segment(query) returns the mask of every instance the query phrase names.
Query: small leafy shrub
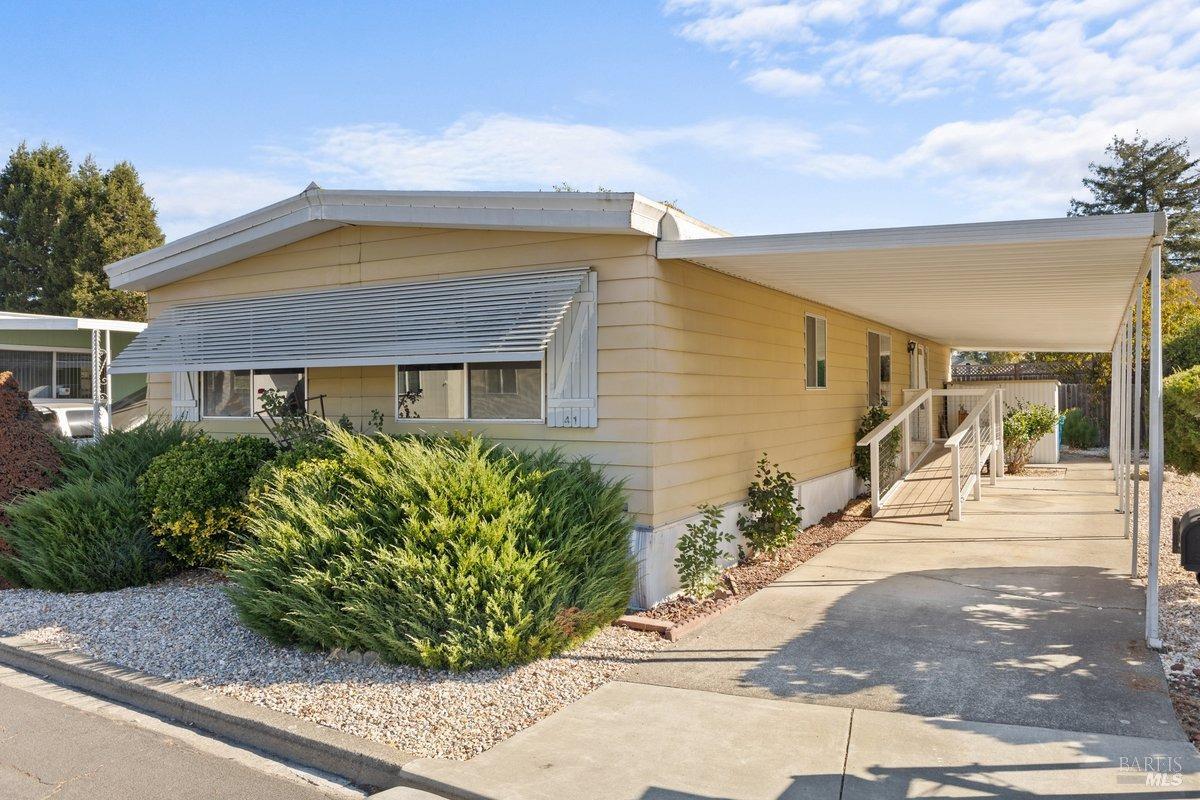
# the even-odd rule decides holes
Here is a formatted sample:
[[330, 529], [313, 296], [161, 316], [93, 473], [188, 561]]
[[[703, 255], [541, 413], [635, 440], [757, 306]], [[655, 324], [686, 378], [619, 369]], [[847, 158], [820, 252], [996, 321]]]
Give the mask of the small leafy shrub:
[[[879, 442], [879, 461], [881, 474], [888, 474], [897, 464], [901, 446], [902, 429], [897, 427]], [[855, 441], [859, 441], [870, 432], [888, 420], [890, 413], [887, 407], [879, 403], [870, 407], [861, 418], [856, 432]], [[856, 447], [854, 457], [855, 475], [861, 480], [869, 485], [871, 476], [869, 447]]]
[[724, 554], [723, 544], [732, 542], [736, 537], [729, 533], [722, 532], [720, 528], [724, 513], [718, 506], [705, 504], [698, 508], [702, 516], [700, 521], [686, 525], [686, 533], [681, 536], [677, 544], [677, 555], [675, 563], [683, 591], [693, 598], [701, 599], [711, 594], [717, 587], [721, 571], [720, 560]]
[[1200, 364], [1200, 320], [1194, 320], [1186, 327], [1179, 331], [1171, 338], [1163, 342], [1163, 357], [1164, 373], [1168, 374], [1189, 369]]
[[100, 591], [141, 584], [165, 576], [179, 566], [156, 544], [138, 494], [137, 480], [154, 458], [193, 436], [183, 423], [150, 420], [134, 430], [112, 432], [80, 448], [64, 442], [57, 445], [62, 459], [61, 479], [57, 487], [24, 497], [4, 507], [11, 520], [4, 533], [13, 551], [0, 556], [0, 573], [16, 584], [53, 591]]
[[384, 660], [457, 670], [519, 663], [556, 653], [622, 614], [632, 591], [634, 567], [628, 551], [629, 517], [621, 484], [608, 480], [586, 460], [568, 461], [555, 451], [522, 454], [477, 438], [363, 436], [334, 428], [329, 434], [334, 456], [303, 459], [275, 469], [248, 503], [245, 537], [226, 557], [231, 598], [245, 624], [275, 641], [317, 649], [338, 648], [377, 652]]
[[770, 558], [791, 542], [800, 528], [802, 507], [795, 499], [794, 493], [795, 475], [780, 469], [779, 464], [770, 464], [765, 453], [757, 463], [755, 478], [748, 490], [747, 513], [738, 515], [737, 525], [755, 554], [760, 554]]
[[1063, 440], [1070, 448], [1083, 449], [1094, 447], [1098, 443], [1099, 431], [1098, 426], [1084, 415], [1080, 409], [1074, 408], [1068, 410], [1064, 416], [1063, 423]]
[[1166, 462], [1181, 472], [1200, 472], [1200, 365], [1175, 373], [1163, 380], [1163, 411], [1164, 455]]
[[141, 502], [148, 516], [151, 529], [162, 547], [183, 565], [195, 567], [214, 565], [227, 547], [230, 536], [240, 533], [243, 505], [251, 480], [266, 461], [275, 456], [276, 448], [272, 442], [262, 437], [246, 436], [218, 439], [203, 435], [181, 443], [155, 458], [138, 481]]
[[[49, 488], [53, 483], [61, 465], [61, 458], [49, 434], [44, 431], [38, 414], [11, 372], [2, 372], [0, 376], [0, 455], [0, 506], [23, 495]], [[0, 507], [0, 528], [7, 524], [4, 512]], [[0, 535], [0, 551], [4, 547]]]
[[1059, 420], [1059, 415], [1047, 405], [1036, 403], [1020, 404], [1007, 410], [1004, 417], [1004, 446], [1007, 472], [1018, 473], [1024, 469], [1038, 441], [1054, 430]]
[[157, 547], [140, 509], [136, 487], [132, 483], [86, 478], [31, 495], [6, 508], [11, 521], [4, 534], [14, 549], [11, 553], [0, 553], [0, 574], [15, 584], [57, 592], [97, 592], [143, 584], [163, 577], [173, 570], [169, 557]]

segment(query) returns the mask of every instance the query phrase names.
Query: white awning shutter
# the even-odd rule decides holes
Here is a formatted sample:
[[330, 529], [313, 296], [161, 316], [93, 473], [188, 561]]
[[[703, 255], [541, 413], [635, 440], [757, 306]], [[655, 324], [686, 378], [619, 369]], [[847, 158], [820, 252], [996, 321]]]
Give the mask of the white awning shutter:
[[171, 376], [172, 392], [172, 419], [177, 420], [194, 422], [199, 420], [199, 396], [198, 373], [190, 372], [172, 372]]
[[546, 354], [547, 374], [547, 426], [552, 427], [595, 427], [597, 423], [597, 336], [596, 281], [595, 273], [589, 273], [585, 286], [575, 296], [566, 316], [551, 340]]
[[588, 279], [589, 269], [581, 268], [384, 285], [373, 285], [178, 305], [163, 312], [113, 361], [112, 372], [179, 372], [312, 366], [344, 366], [447, 361], [539, 360], [576, 295]]

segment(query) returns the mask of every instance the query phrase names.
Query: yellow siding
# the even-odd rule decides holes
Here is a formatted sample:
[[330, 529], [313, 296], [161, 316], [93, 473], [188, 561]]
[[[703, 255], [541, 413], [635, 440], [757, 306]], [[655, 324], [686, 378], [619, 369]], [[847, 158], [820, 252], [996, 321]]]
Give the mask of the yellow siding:
[[[610, 473], [627, 481], [630, 508], [640, 523], [649, 523], [651, 512], [651, 472], [647, 397], [651, 309], [648, 301], [653, 263], [653, 240], [640, 236], [590, 236], [578, 234], [364, 227], [344, 227], [150, 291], [148, 299], [151, 317], [180, 302], [263, 295], [342, 285], [451, 277], [508, 270], [589, 265], [596, 269], [598, 278], [599, 426], [592, 429], [561, 429], [532, 424], [487, 425], [488, 435], [517, 446], [559, 445], [568, 453], [586, 455], [609, 466]], [[332, 420], [344, 413], [361, 426], [374, 408], [384, 412], [387, 431], [412, 430], [417, 427], [467, 431], [467, 423], [440, 423], [435, 426], [394, 421], [394, 367], [388, 366], [309, 369], [309, 394], [326, 394], [326, 413]], [[170, 383], [168, 375], [152, 375], [148, 392], [151, 411], [170, 413]], [[258, 420], [209, 420], [200, 425], [215, 434], [262, 433]]]
[[[908, 341], [917, 337], [823, 306], [682, 261], [657, 261], [654, 289], [653, 375], [650, 390], [654, 475], [654, 526], [691, 516], [700, 502], [727, 503], [743, 498], [756, 461], [763, 451], [803, 481], [850, 467], [858, 420], [867, 407], [867, 331], [892, 334], [891, 404], [897, 407], [909, 382]], [[822, 315], [827, 319], [828, 389], [805, 389], [804, 314]], [[929, 348], [929, 385], [940, 386], [948, 369], [949, 350], [924, 341]]]
[[[866, 405], [867, 328], [892, 334], [893, 404], [899, 403], [909, 378], [908, 334], [688, 263], [655, 260], [649, 237], [347, 226], [150, 291], [148, 299], [151, 317], [179, 302], [272, 294], [339, 285], [440, 278], [518, 269], [589, 265], [598, 271], [599, 427], [592, 429], [549, 428], [538, 424], [487, 425], [489, 436], [520, 446], [556, 445], [608, 465], [610, 473], [627, 481], [630, 508], [639, 523], [656, 525], [687, 517], [701, 502], [728, 502], [743, 498], [757, 457], [764, 450], [803, 480], [850, 467], [856, 424]], [[385, 431], [411, 430], [426, 424], [394, 422], [394, 367], [373, 366], [309, 369], [309, 393], [326, 395], [326, 414], [333, 419], [345, 413], [361, 426], [375, 408], [385, 413]], [[804, 313], [818, 313], [828, 318], [828, 390], [804, 389]], [[152, 411], [170, 411], [170, 376], [152, 375], [147, 393]], [[258, 421], [212, 420], [201, 425], [216, 434], [262, 433]], [[940, 386], [949, 368], [948, 349], [929, 345], [929, 385]], [[426, 425], [441, 430], [466, 430], [468, 423]]]

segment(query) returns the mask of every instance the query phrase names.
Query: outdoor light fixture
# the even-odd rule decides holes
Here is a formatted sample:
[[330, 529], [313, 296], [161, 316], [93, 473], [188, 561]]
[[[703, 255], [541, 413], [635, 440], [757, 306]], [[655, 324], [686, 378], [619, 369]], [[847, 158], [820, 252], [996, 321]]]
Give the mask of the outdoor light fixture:
[[907, 343], [907, 351], [910, 355], [914, 353], [917, 346], [915, 341], [909, 340]]

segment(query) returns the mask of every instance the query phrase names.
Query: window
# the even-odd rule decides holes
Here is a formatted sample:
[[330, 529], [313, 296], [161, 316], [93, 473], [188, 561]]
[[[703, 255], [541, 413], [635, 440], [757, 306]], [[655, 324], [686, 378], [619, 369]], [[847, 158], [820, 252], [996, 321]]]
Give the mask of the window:
[[398, 393], [403, 396], [407, 394], [411, 417], [427, 419], [465, 419], [464, 365], [460, 363], [403, 366], [398, 367]]
[[541, 420], [543, 415], [542, 363], [536, 362], [460, 363], [417, 365], [400, 365], [397, 369], [398, 418], [403, 418], [403, 405], [406, 401], [411, 417], [426, 420]]
[[83, 398], [90, 399], [92, 395], [92, 380], [91, 357], [90, 353], [64, 353], [55, 353], [55, 382], [56, 396], [60, 398]]
[[542, 415], [542, 387], [540, 362], [522, 362], [502, 365], [491, 364], [470, 366], [469, 414], [472, 419], [539, 419]]
[[879, 403], [886, 406], [890, 404], [891, 386], [891, 338], [889, 334], [868, 332], [868, 403], [872, 405]]
[[825, 318], [806, 314], [805, 321], [806, 381], [807, 388], [827, 388], [827, 324]]
[[297, 410], [303, 408], [305, 396], [305, 376], [303, 368], [287, 368], [289, 369], [208, 371], [202, 373], [201, 390], [202, 416], [210, 418], [249, 418], [262, 409], [262, 395], [270, 389], [283, 394], [289, 407]]
[[13, 372], [22, 388], [26, 390], [31, 399], [92, 399], [91, 357], [89, 352], [25, 350], [0, 350], [0, 372], [9, 371]]

